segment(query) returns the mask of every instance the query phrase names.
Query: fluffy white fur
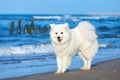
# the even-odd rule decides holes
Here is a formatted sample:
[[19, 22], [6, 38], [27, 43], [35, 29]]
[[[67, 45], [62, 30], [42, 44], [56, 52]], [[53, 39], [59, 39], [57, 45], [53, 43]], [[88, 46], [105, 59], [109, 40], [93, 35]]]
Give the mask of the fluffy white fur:
[[86, 70], [90, 70], [91, 68], [91, 63], [93, 58], [97, 52], [98, 48], [97, 35], [96, 35], [94, 26], [90, 23], [86, 21], [85, 21], [78, 23], [78, 26], [73, 29], [69, 29], [68, 23], [62, 24], [50, 24], [51, 28], [50, 35], [53, 46], [55, 50], [57, 62], [58, 70], [57, 68], [56, 74], [59, 74], [64, 73], [69, 66], [70, 65], [72, 56], [74, 55], [77, 50], [80, 57], [81, 57], [84, 62], [84, 64], [83, 68], [80, 69]]

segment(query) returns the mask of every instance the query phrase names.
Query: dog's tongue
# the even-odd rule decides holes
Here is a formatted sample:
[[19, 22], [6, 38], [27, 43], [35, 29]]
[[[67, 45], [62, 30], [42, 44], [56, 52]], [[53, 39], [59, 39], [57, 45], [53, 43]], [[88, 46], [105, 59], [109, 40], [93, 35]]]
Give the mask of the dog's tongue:
[[59, 42], [61, 42], [61, 39], [56, 40]]

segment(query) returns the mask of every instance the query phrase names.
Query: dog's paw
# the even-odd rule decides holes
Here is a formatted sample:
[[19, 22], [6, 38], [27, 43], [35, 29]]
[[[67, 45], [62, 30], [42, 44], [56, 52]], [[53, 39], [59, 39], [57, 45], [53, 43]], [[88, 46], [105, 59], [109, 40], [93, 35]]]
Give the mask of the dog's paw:
[[55, 72], [55, 75], [63, 74], [61, 72]]
[[89, 68], [81, 68], [81, 70], [88, 71], [91, 69]]

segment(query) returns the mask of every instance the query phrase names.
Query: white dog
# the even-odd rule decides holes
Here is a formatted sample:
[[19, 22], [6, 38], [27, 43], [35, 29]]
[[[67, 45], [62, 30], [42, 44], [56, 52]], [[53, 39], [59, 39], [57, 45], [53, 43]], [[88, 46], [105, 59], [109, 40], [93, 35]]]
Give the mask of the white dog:
[[50, 24], [51, 29], [50, 34], [51, 39], [53, 47], [54, 47], [56, 55], [57, 60], [57, 64], [58, 68], [56, 74], [59, 74], [64, 73], [69, 66], [71, 61], [72, 56], [74, 55], [77, 50], [80, 57], [81, 57], [84, 62], [84, 64], [83, 68], [80, 69], [86, 70], [90, 70], [91, 68], [91, 62], [93, 58], [97, 52], [98, 48], [97, 35], [96, 35], [94, 26], [90, 23], [86, 21], [82, 21], [84, 22], [80, 22], [77, 27], [73, 29], [69, 29], [68, 23], [62, 24]]

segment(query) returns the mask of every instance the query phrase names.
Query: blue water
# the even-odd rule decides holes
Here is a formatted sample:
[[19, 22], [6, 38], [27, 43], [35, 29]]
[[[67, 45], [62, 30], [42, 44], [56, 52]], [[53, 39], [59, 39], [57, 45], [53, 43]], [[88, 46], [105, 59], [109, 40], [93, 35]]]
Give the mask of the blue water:
[[[99, 49], [97, 54], [94, 59], [92, 64], [97, 64], [95, 63], [99, 62], [112, 59], [120, 58], [120, 15], [45, 15], [47, 14], [41, 15], [11, 15], [6, 15], [2, 14], [4, 15], [0, 15], [0, 79], [16, 77], [27, 75], [35, 74], [40, 73], [51, 72], [55, 72], [57, 68], [56, 64], [56, 60], [54, 50], [50, 40], [49, 33], [50, 28], [49, 25], [51, 23], [65, 23], [65, 22], [69, 23], [70, 28], [74, 28], [80, 21], [89, 21], [94, 25], [95, 25], [98, 37], [99, 45]], [[83, 64], [82, 60], [77, 56], [79, 55], [75, 55], [72, 59], [71, 65], [69, 69], [71, 70], [75, 69], [79, 69]], [[25, 25], [31, 25], [31, 22], [33, 18], [34, 20], [34, 33], [32, 34], [24, 34], [24, 31]], [[17, 34], [18, 20], [21, 20], [21, 34]], [[13, 34], [11, 35], [9, 34], [11, 23], [13, 21], [15, 22], [14, 27]], [[39, 26], [40, 28], [40, 32], [38, 35], [37, 30]], [[47, 27], [47, 31], [44, 31], [44, 28]]]

